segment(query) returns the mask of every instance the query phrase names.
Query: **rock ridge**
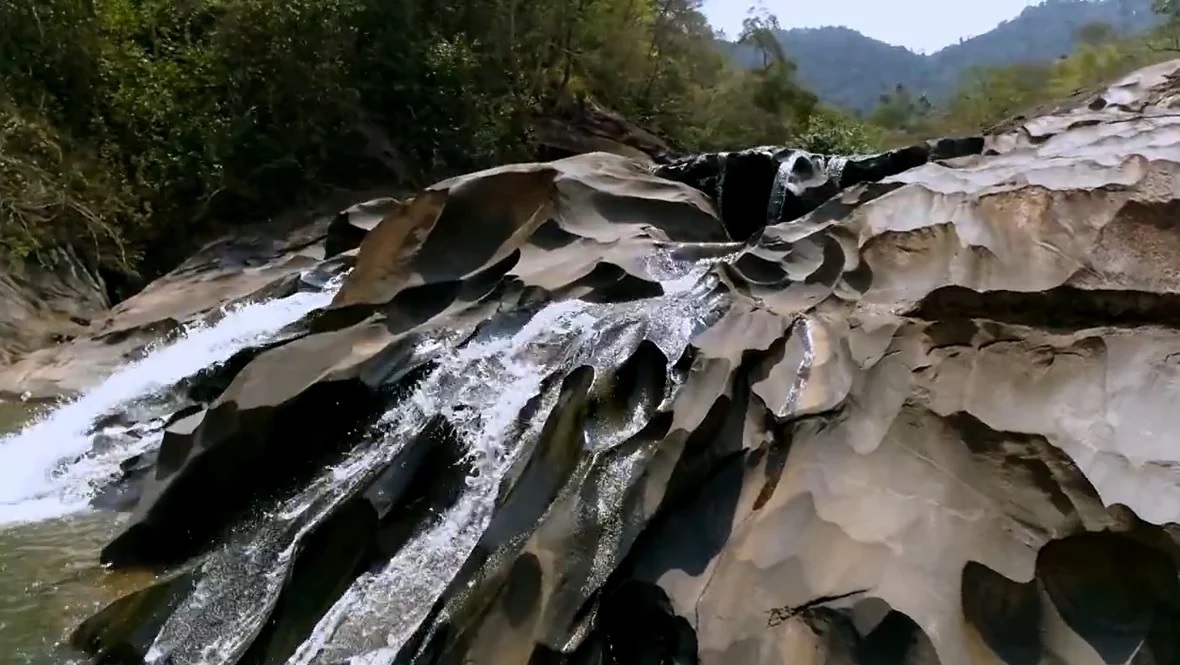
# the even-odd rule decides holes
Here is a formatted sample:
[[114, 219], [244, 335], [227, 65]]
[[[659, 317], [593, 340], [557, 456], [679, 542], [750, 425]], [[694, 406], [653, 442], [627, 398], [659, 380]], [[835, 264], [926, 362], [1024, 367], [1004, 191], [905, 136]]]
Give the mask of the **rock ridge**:
[[351, 270], [332, 304], [295, 333], [227, 369], [199, 406], [169, 428], [154, 465], [140, 478], [127, 525], [102, 553], [110, 567], [159, 567], [161, 580], [108, 606], [77, 629], [71, 642], [96, 664], [637, 665], [655, 664], [978, 665], [1180, 664], [1180, 411], [1180, 332], [1173, 308], [1180, 289], [1178, 60], [1133, 73], [1087, 103], [978, 139], [948, 141], [878, 156], [842, 159], [770, 148], [679, 158], [657, 165], [606, 152], [502, 167], [441, 182], [409, 199], [385, 204], [379, 224], [352, 226]]

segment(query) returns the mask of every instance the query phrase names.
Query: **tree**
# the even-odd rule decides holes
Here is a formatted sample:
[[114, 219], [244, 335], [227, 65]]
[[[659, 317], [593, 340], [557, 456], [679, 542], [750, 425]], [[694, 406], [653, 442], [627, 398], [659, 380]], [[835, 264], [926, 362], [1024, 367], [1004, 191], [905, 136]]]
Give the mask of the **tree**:
[[1176, 0], [1153, 0], [1152, 8], [1154, 12], [1163, 17], [1167, 22], [1174, 23], [1180, 21], [1180, 1]]
[[1093, 46], [1098, 46], [1109, 43], [1117, 37], [1117, 33], [1111, 24], [1103, 21], [1096, 21], [1084, 25], [1079, 28], [1076, 35], [1079, 42], [1086, 45]]
[[[0, 0], [0, 240], [0, 258], [35, 257], [39, 249], [67, 242], [110, 270], [156, 273], [169, 269], [195, 245], [237, 223], [257, 221], [335, 190], [394, 183], [412, 188], [454, 173], [535, 156], [527, 128], [538, 115], [561, 114], [590, 99], [620, 112], [686, 148], [717, 149], [757, 143], [787, 143], [821, 133], [823, 123], [809, 123], [818, 101], [795, 80], [795, 67], [776, 38], [779, 25], [770, 14], [752, 18], [742, 38], [762, 54], [762, 66], [752, 71], [736, 69], [720, 51], [698, 0], [96, 0]], [[855, 127], [830, 123], [838, 136], [855, 136]]]
[[910, 131], [924, 123], [933, 110], [933, 106], [925, 94], [921, 94], [915, 99], [909, 90], [899, 82], [892, 93], [887, 93], [880, 96], [878, 105], [869, 116], [869, 122], [876, 126], [895, 131]]
[[1162, 34], [1158, 44], [1152, 46], [1158, 50], [1172, 52], [1180, 52], [1180, 0], [1153, 0], [1152, 10], [1163, 19]]
[[[753, 47], [761, 58], [761, 67], [754, 70], [755, 86], [753, 101], [756, 107], [772, 118], [786, 120], [784, 141], [805, 128], [808, 120], [818, 105], [818, 98], [795, 81], [796, 65], [788, 58], [780, 38], [782, 31], [777, 19], [774, 15], [764, 13], [760, 15], [752, 13], [745, 19], [738, 43]], [[768, 135], [766, 140], [770, 141], [773, 137]]]
[[1175, 29], [1166, 26], [1146, 35], [1139, 33], [1123, 37], [1108, 35], [1105, 27], [1095, 24], [1079, 30], [1079, 43], [1072, 52], [1064, 54], [1054, 62], [1017, 64], [1002, 67], [974, 68], [963, 76], [955, 93], [931, 111], [921, 123], [896, 110], [907, 107], [901, 88], [888, 95], [883, 95], [872, 119], [874, 123], [893, 131], [885, 143], [908, 143], [918, 138], [980, 132], [1019, 115], [1034, 114], [1041, 105], [1053, 104], [1082, 92], [1096, 89], [1127, 73], [1170, 56], [1151, 42]]

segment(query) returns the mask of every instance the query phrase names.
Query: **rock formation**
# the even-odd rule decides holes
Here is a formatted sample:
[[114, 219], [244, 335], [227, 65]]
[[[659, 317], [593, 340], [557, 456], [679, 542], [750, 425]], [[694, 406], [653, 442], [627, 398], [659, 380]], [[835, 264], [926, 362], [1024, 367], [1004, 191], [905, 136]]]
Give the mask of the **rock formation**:
[[73, 262], [49, 271], [30, 263], [27, 273], [0, 274], [0, 338], [7, 346], [0, 345], [0, 399], [20, 392], [35, 399], [48, 399], [77, 393], [89, 388], [118, 367], [141, 355], [148, 345], [225, 306], [296, 292], [301, 271], [314, 270], [325, 259], [355, 249], [374, 220], [372, 210], [388, 203], [383, 199], [304, 223], [299, 220], [268, 226], [260, 224], [207, 244], [185, 262], [132, 297], [109, 308], [101, 283]]
[[85, 267], [70, 251], [61, 250], [44, 257], [41, 263], [29, 261], [22, 264], [7, 263], [0, 267], [0, 366], [6, 365], [38, 349], [76, 337], [89, 326], [92, 319], [101, 315], [109, 306], [102, 280]]
[[162, 580], [109, 606], [79, 627], [71, 641], [95, 663], [600, 665], [695, 664], [1174, 664], [1180, 662], [1180, 409], [1180, 228], [1180, 119], [1176, 61], [1136, 72], [1081, 108], [1029, 121], [1007, 133], [850, 161], [766, 149], [678, 160], [656, 168], [604, 153], [504, 167], [439, 183], [409, 200], [387, 202], [384, 220], [367, 232], [336, 301], [294, 333], [232, 369], [216, 399], [172, 423], [125, 528], [102, 552], [107, 565], [166, 567]]
[[530, 120], [529, 127], [541, 159], [555, 159], [592, 152], [606, 152], [632, 158], [642, 162], [659, 161], [677, 151], [664, 138], [590, 99], [565, 102], [555, 108], [546, 108]]

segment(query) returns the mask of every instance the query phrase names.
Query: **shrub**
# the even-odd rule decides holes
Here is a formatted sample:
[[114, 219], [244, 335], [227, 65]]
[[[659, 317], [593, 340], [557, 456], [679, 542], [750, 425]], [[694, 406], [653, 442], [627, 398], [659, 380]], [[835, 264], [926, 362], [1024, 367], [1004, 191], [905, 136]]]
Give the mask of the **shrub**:
[[[141, 267], [149, 276], [174, 266], [195, 243], [236, 223], [259, 221], [334, 188], [363, 188], [391, 182], [408, 185], [529, 155], [526, 126], [529, 115], [561, 99], [594, 98], [646, 123], [679, 144], [702, 148], [797, 140], [816, 99], [793, 81], [794, 67], [778, 52], [774, 64], [757, 71], [736, 72], [716, 47], [713, 33], [691, 0], [489, 0], [480, 3], [439, 0], [0, 0], [0, 84], [5, 92], [0, 140], [1, 251], [12, 257], [32, 257], [40, 247], [69, 242], [94, 263], [125, 270]], [[859, 140], [854, 128], [825, 120], [803, 139], [849, 146]]]

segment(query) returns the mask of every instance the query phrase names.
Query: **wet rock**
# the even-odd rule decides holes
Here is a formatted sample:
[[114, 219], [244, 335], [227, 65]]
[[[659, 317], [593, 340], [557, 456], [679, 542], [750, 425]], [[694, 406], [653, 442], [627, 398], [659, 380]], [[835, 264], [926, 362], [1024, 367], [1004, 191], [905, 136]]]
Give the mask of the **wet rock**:
[[391, 198], [382, 198], [357, 204], [338, 213], [328, 225], [324, 242], [325, 257], [330, 258], [359, 247], [369, 231], [376, 227], [379, 222], [399, 206], [399, 200]]
[[[725, 241], [707, 200], [686, 187], [652, 177], [629, 161], [604, 154], [541, 165], [507, 167], [441, 183], [407, 204], [397, 204], [361, 247], [352, 273], [332, 305], [337, 312], [368, 310], [365, 320], [333, 330], [332, 311], [312, 325], [315, 333], [272, 346], [239, 368], [231, 361], [226, 370], [233, 378], [193, 430], [166, 432], [154, 481], [147, 486], [128, 528], [103, 551], [102, 562], [113, 565], [162, 564], [192, 556], [228, 519], [338, 451], [375, 416], [382, 386], [414, 368], [403, 365], [419, 330], [437, 321], [479, 320], [488, 305], [500, 306], [521, 285], [538, 290], [610, 288], [622, 275], [659, 289], [643, 260], [660, 244], [678, 240]], [[193, 503], [189, 493], [214, 479], [225, 488], [209, 500]], [[593, 270], [611, 259], [621, 274], [596, 278]], [[202, 392], [221, 383], [211, 376], [199, 381]], [[469, 232], [473, 241], [457, 245], [448, 238]], [[546, 224], [558, 227], [534, 238], [533, 231]], [[589, 248], [600, 249], [606, 259], [596, 262]]]
[[158, 451], [151, 451], [134, 455], [121, 462], [116, 476], [96, 491], [90, 503], [94, 508], [115, 512], [128, 512], [140, 501], [144, 484], [156, 468]]
[[[195, 418], [176, 423], [165, 432], [151, 483], [146, 484], [128, 527], [102, 550], [101, 563], [114, 566], [167, 565], [186, 560], [211, 544], [234, 515], [248, 507], [250, 501], [281, 494], [284, 488], [317, 468], [350, 441], [350, 435], [377, 415], [377, 397], [355, 378], [341, 376], [308, 389], [266, 405], [223, 399]], [[196, 503], [190, 493], [215, 483], [221, 489]], [[237, 380], [249, 383], [250, 367]], [[298, 386], [291, 376], [289, 386]]]
[[549, 160], [596, 152], [607, 152], [645, 162], [662, 160], [674, 153], [674, 147], [664, 138], [611, 110], [602, 107], [588, 99], [566, 104], [560, 108], [548, 109], [531, 120], [532, 136], [538, 147], [539, 158]]
[[70, 637], [71, 647], [94, 655], [94, 662], [104, 665], [136, 665], [145, 661], [152, 638], [170, 614], [187, 596], [195, 591], [200, 578], [191, 571], [172, 576], [161, 582], [123, 597], [81, 624]]
[[[27, 393], [34, 398], [52, 398], [77, 393], [96, 384], [116, 369], [141, 355], [144, 349], [195, 321], [216, 319], [222, 307], [289, 296], [301, 290], [324, 287], [324, 283], [352, 265], [346, 254], [333, 261], [322, 260], [356, 248], [372, 216], [380, 211], [383, 199], [353, 207], [340, 214], [358, 217], [348, 233], [332, 229], [331, 216], [304, 224], [249, 227], [205, 246], [177, 268], [147, 285], [143, 290], [110, 309], [100, 283], [77, 266], [30, 273], [24, 278], [17, 271], [0, 279], [0, 294], [13, 291], [26, 297], [44, 291], [43, 302], [19, 301], [0, 295], [0, 302], [13, 302], [0, 313], [0, 393]], [[48, 345], [50, 332], [68, 343]], [[44, 283], [42, 287], [21, 286], [23, 280]], [[11, 313], [13, 323], [6, 327], [4, 318]], [[310, 272], [305, 284], [301, 276], [304, 271]], [[47, 322], [44, 329], [34, 322]]]
[[[110, 307], [103, 280], [67, 250], [57, 250], [43, 254], [37, 261], [31, 260], [19, 264], [9, 263], [0, 267], [0, 369], [37, 350], [65, 342], [81, 334], [94, 318], [99, 317]], [[24, 392], [19, 385], [0, 380], [0, 398], [14, 398]]]
[[655, 283], [645, 261], [655, 249], [674, 243], [723, 243], [729, 240], [714, 216], [712, 204], [699, 191], [653, 176], [633, 161], [601, 152], [542, 164], [512, 165], [444, 181], [394, 209], [359, 250], [355, 267], [333, 303], [337, 307], [390, 302], [414, 289], [452, 299], [440, 292], [507, 276], [526, 285], [553, 291], [565, 288], [578, 295], [627, 277]]
[[1180, 455], [1172, 434], [1180, 429], [1180, 333], [1173, 299], [1180, 293], [1180, 233], [1174, 218], [1180, 194], [1180, 118], [1167, 111], [1177, 93], [1178, 60], [1117, 82], [1097, 103], [978, 140], [952, 141], [851, 161], [764, 149], [679, 161], [654, 176], [647, 165], [604, 153], [496, 169], [449, 180], [397, 204], [355, 251], [355, 266], [330, 309], [312, 317], [302, 333], [248, 359], [203, 413], [173, 424], [126, 529], [103, 553], [112, 566], [188, 562], [204, 585], [178, 602], [166, 583], [109, 607], [82, 626], [72, 642], [98, 662], [110, 652], [181, 664], [574, 665], [811, 663], [815, 665], [1176, 663], [1180, 657]]
[[980, 154], [984, 148], [984, 139], [980, 138], [943, 139], [873, 155], [857, 156], [820, 155], [782, 147], [762, 147], [733, 152], [714, 153], [677, 158], [656, 168], [655, 173], [663, 177], [687, 183], [708, 194], [717, 202], [721, 218], [731, 236], [740, 240], [746, 240], [767, 226], [799, 219], [844, 190], [856, 184], [877, 182], [930, 162]]

